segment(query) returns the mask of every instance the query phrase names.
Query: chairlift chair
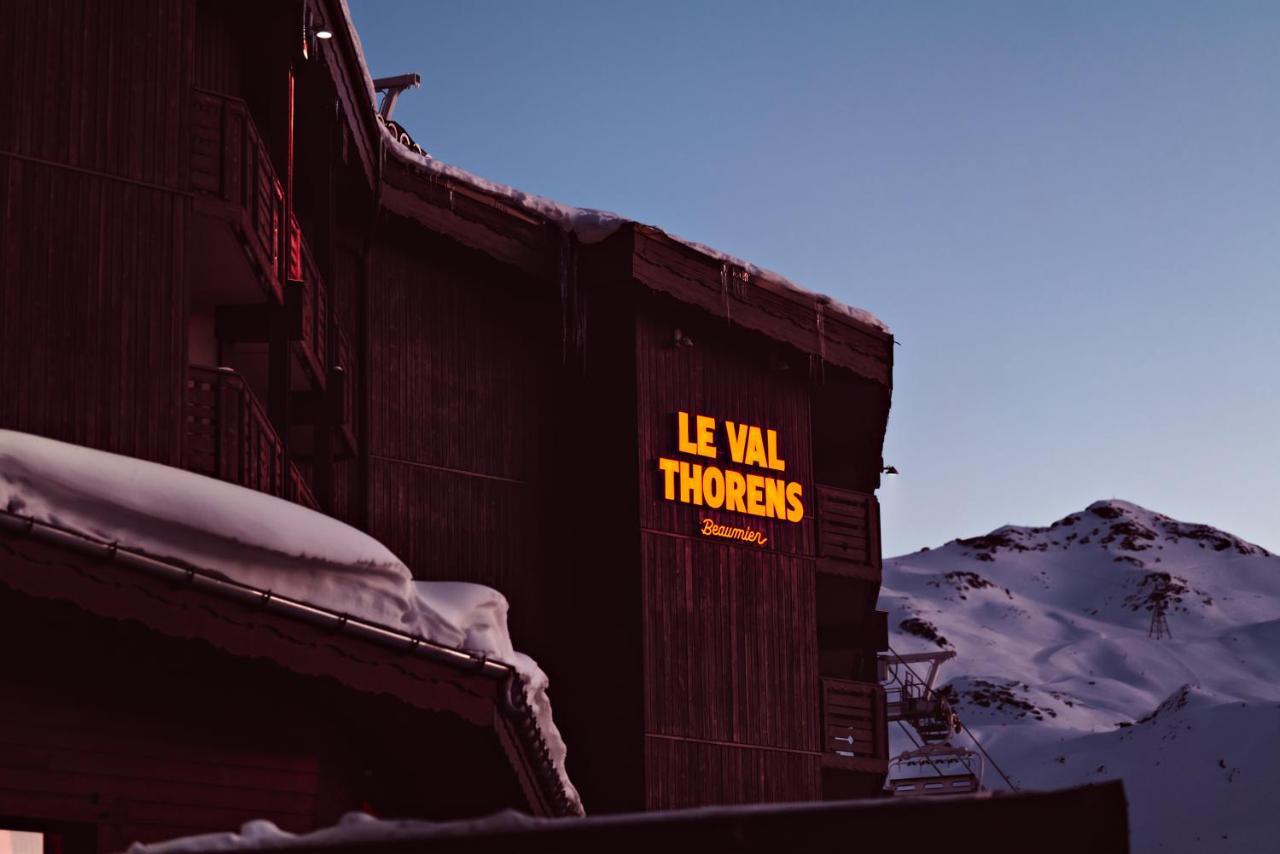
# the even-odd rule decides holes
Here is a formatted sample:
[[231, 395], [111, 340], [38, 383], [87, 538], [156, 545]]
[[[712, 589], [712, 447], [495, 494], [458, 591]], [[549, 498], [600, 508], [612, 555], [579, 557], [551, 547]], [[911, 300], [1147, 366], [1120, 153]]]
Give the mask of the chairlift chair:
[[891, 760], [886, 787], [893, 796], [932, 796], [966, 794], [981, 791], [984, 766], [980, 754], [967, 748], [944, 744], [927, 744], [916, 749], [904, 752]]

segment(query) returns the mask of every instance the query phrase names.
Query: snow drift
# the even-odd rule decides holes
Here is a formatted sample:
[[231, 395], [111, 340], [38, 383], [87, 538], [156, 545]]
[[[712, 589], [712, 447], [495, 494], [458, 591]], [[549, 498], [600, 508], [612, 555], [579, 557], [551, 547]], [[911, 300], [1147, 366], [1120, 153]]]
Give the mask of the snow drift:
[[491, 815], [473, 819], [441, 822], [422, 820], [380, 819], [363, 812], [351, 812], [344, 815], [336, 825], [305, 834], [296, 834], [283, 830], [271, 821], [259, 819], [245, 823], [238, 832], [222, 832], [183, 837], [151, 844], [133, 843], [127, 854], [186, 854], [190, 852], [208, 852], [320, 846], [350, 846], [395, 840], [409, 840], [462, 837], [478, 833], [526, 830], [544, 826], [551, 826], [564, 819], [541, 819], [510, 810]]
[[[958, 713], [1019, 787], [1049, 789], [1119, 777], [1126, 783], [1135, 851], [1265, 850], [1280, 833], [1280, 814], [1271, 808], [1280, 760], [1280, 560], [1260, 547], [1206, 525], [1188, 524], [1123, 501], [1101, 501], [1045, 527], [1009, 527], [886, 561], [880, 607], [889, 612], [892, 647], [899, 653], [944, 648], [958, 653], [940, 672]], [[1162, 606], [1173, 638], [1149, 639], [1152, 612]], [[890, 733], [895, 753], [911, 746], [895, 726]], [[989, 767], [986, 782], [996, 789], [1004, 785]]]
[[0, 430], [0, 509], [83, 536], [193, 568], [441, 644], [479, 654], [512, 666], [520, 676], [551, 756], [572, 803], [582, 806], [565, 770], [566, 748], [552, 717], [547, 677], [534, 660], [514, 650], [507, 623], [508, 602], [499, 591], [472, 583], [415, 581], [407, 567], [379, 541], [337, 520], [288, 501], [180, 469], [12, 431]]

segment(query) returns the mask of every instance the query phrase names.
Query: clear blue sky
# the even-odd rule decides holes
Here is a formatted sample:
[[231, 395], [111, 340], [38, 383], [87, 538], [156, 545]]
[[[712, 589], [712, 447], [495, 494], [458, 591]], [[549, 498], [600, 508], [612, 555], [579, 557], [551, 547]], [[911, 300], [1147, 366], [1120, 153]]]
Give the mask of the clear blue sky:
[[1280, 4], [1272, 2], [617, 3], [351, 0], [352, 11], [374, 75], [420, 71], [425, 85], [403, 96], [395, 114], [432, 155], [489, 178], [580, 206], [612, 210], [729, 252], [880, 315], [900, 338], [885, 458], [902, 471], [881, 490], [887, 556], [1010, 524], [1044, 524], [1099, 498], [1120, 497], [1179, 518], [1209, 522], [1280, 552]]

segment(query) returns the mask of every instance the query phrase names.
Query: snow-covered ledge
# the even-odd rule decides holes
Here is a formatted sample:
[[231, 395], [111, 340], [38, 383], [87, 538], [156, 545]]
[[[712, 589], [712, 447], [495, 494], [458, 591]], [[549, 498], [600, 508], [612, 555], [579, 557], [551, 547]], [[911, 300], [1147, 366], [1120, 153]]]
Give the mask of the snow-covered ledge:
[[566, 747], [552, 717], [547, 677], [534, 660], [514, 650], [507, 623], [508, 602], [499, 591], [473, 583], [415, 581], [407, 567], [379, 541], [337, 520], [288, 501], [222, 481], [167, 466], [17, 432], [0, 429], [0, 509], [52, 527], [161, 560], [172, 561], [285, 597], [510, 665], [518, 674], [565, 792], [579, 813], [582, 805], [565, 769]]

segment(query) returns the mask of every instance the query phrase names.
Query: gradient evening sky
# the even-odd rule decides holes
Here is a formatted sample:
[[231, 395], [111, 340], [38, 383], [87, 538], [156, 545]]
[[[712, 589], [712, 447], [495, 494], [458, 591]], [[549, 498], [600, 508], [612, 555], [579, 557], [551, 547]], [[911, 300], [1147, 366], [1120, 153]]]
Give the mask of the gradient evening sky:
[[611, 210], [744, 258], [882, 317], [900, 340], [885, 459], [902, 471], [881, 489], [886, 556], [1008, 524], [1045, 524], [1100, 498], [1120, 497], [1185, 520], [1208, 522], [1280, 552], [1280, 5], [1273, 2], [877, 2], [857, 3], [641, 2], [350, 2], [374, 76], [418, 71], [425, 85], [402, 96], [395, 115], [432, 155], [488, 178], [579, 206]]

